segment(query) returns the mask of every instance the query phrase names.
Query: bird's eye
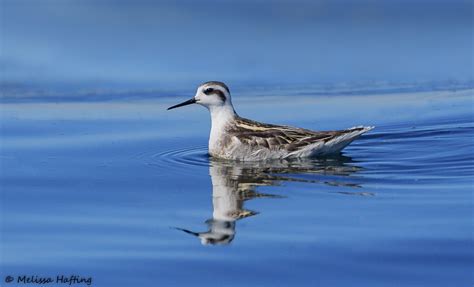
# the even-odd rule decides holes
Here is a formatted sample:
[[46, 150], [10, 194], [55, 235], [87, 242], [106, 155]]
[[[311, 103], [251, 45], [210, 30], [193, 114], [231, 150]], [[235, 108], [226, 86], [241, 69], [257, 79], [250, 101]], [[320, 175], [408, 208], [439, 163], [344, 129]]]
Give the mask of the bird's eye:
[[212, 88], [208, 88], [204, 90], [204, 93], [209, 95], [209, 94], [213, 92], [215, 90]]

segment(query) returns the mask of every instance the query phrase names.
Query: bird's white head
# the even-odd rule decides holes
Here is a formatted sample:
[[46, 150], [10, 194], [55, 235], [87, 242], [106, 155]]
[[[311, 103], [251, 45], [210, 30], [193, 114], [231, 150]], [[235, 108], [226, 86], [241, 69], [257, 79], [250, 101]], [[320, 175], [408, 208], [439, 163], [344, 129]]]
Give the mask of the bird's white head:
[[215, 81], [210, 81], [212, 82], [207, 82], [200, 85], [197, 89], [195, 97], [196, 103], [206, 107], [210, 109], [225, 106], [232, 106], [230, 91], [228, 87], [224, 83]]
[[229, 88], [224, 83], [216, 81], [210, 81], [202, 84], [198, 87], [195, 96], [189, 100], [171, 107], [168, 110], [187, 105], [196, 103], [203, 106], [207, 108], [212, 112], [215, 110], [221, 110], [221, 109], [234, 111], [233, 109], [230, 92]]

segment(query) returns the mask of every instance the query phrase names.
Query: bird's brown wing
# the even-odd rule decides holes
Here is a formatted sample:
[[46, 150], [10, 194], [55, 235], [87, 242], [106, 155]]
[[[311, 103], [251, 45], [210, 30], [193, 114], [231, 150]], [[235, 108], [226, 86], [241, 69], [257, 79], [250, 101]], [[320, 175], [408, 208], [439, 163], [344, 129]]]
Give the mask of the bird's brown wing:
[[233, 126], [229, 129], [229, 133], [236, 136], [241, 141], [249, 145], [262, 147], [270, 149], [285, 149], [291, 152], [302, 148], [308, 145], [321, 141], [326, 142], [345, 133], [354, 131], [354, 129], [342, 131], [326, 131], [318, 132], [305, 129], [261, 123], [242, 118], [237, 118]]

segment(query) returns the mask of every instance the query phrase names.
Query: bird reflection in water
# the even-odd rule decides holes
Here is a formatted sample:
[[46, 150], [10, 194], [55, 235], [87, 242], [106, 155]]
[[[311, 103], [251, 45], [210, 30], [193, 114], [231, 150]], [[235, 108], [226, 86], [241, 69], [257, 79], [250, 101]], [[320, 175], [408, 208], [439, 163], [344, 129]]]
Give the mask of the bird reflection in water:
[[[229, 244], [234, 239], [236, 231], [236, 221], [258, 214], [258, 212], [244, 209], [245, 201], [257, 198], [281, 198], [282, 196], [261, 193], [256, 191], [257, 186], [275, 186], [287, 181], [325, 184], [333, 186], [340, 186], [357, 188], [361, 187], [356, 183], [348, 182], [348, 176], [363, 169], [355, 165], [351, 158], [340, 155], [341, 156], [319, 159], [306, 159], [286, 161], [256, 162], [236, 162], [210, 158], [210, 173], [212, 184], [213, 216], [205, 222], [210, 230], [203, 232], [196, 232], [182, 228], [177, 229], [200, 238], [202, 244], [223, 245]], [[346, 194], [371, 195], [364, 193], [340, 192]]]

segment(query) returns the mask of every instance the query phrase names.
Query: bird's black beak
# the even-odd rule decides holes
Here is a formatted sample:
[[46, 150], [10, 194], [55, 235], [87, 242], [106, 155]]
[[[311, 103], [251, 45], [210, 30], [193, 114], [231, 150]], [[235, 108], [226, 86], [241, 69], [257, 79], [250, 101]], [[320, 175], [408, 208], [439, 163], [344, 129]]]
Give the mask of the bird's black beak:
[[191, 99], [176, 105], [170, 107], [166, 110], [169, 110], [180, 107], [196, 103], [195, 97]]
[[199, 233], [191, 231], [186, 229], [175, 227], [174, 228], [174, 229], [182, 231], [189, 234], [193, 235], [197, 237], [199, 237]]

